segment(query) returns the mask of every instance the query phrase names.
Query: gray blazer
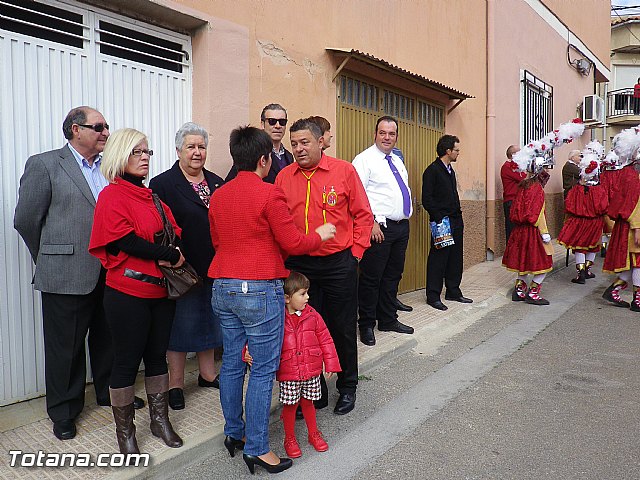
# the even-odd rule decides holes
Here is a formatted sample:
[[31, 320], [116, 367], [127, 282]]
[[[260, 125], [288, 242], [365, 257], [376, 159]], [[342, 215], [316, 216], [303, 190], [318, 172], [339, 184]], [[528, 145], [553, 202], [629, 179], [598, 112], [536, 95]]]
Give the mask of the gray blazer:
[[33, 280], [34, 288], [43, 292], [63, 294], [89, 294], [95, 287], [99, 278], [101, 267], [99, 260], [88, 253], [88, 246], [92, 228], [95, 203], [92, 193], [69, 147], [34, 155], [27, 160], [24, 173], [20, 181], [19, 196], [14, 218], [14, 227], [26, 243], [36, 267]]

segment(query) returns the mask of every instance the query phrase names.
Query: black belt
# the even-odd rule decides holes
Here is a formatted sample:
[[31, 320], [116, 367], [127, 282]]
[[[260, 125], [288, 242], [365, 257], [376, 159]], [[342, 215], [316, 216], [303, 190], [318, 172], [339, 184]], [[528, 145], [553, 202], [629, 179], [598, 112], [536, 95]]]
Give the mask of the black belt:
[[124, 276], [130, 278], [144, 282], [164, 287], [166, 286], [165, 279], [162, 277], [157, 277], [139, 272], [125, 267]]
[[406, 219], [398, 220], [399, 221], [388, 219], [390, 218], [386, 218], [386, 220], [384, 221], [396, 224], [400, 224], [404, 222], [408, 222], [410, 220]]

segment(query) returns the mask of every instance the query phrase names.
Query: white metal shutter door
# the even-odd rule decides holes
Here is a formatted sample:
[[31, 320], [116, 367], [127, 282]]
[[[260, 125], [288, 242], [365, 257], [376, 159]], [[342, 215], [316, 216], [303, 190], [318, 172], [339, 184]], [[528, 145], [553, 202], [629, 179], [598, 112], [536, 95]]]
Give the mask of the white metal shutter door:
[[[151, 147], [157, 152], [152, 161], [150, 177], [168, 169], [176, 158], [172, 139], [181, 124], [191, 119], [191, 81], [189, 63], [185, 61], [180, 73], [101, 54], [97, 43], [99, 19], [147, 32], [179, 44], [186, 60], [191, 52], [190, 38], [111, 14], [98, 13], [72, 1], [41, 0], [44, 4], [82, 15], [82, 49], [0, 30], [0, 128], [0, 187], [2, 194], [0, 209], [0, 357], [0, 406], [45, 394], [44, 361], [40, 296], [32, 287], [33, 266], [26, 246], [12, 227], [19, 183], [27, 158], [31, 155], [63, 146], [66, 142], [62, 133], [62, 120], [72, 107], [82, 105], [94, 106], [103, 113], [113, 130], [125, 127], [138, 128], [149, 136]], [[39, 2], [34, 8], [42, 8]]]
[[0, 181], [3, 202], [0, 206], [0, 236], [3, 240], [0, 253], [0, 406], [40, 395], [44, 392], [44, 360], [40, 303], [40, 294], [34, 292], [31, 284], [33, 269], [30, 255], [22, 240], [13, 228], [13, 216], [17, 200], [19, 183], [27, 158], [33, 154], [61, 147], [65, 142], [62, 132], [62, 121], [70, 106], [91, 103], [88, 82], [84, 81], [88, 74], [88, 59], [86, 51], [39, 39], [0, 31], [0, 63], [3, 67], [0, 72], [0, 110], [1, 118], [0, 139]]
[[95, 15], [96, 41], [96, 83], [97, 104], [102, 110], [113, 131], [127, 127], [134, 128], [146, 134], [149, 140], [149, 147], [155, 151], [150, 164], [149, 179], [169, 169], [176, 159], [174, 136], [180, 126], [191, 119], [191, 73], [186, 61], [181, 63], [181, 73], [111, 55], [101, 54], [104, 22], [125, 28], [142, 30], [161, 40], [168, 40], [179, 45], [185, 53], [185, 57], [190, 58], [191, 45], [189, 37], [164, 31], [154, 30], [149, 25], [141, 24], [134, 26], [135, 21], [123, 22], [115, 18], [104, 15]]

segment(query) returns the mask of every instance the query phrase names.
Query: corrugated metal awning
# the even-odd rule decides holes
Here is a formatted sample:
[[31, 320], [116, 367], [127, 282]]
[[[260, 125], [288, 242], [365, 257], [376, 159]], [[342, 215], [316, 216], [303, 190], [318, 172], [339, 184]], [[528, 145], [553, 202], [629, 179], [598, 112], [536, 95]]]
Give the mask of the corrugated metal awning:
[[436, 81], [427, 78], [421, 75], [414, 73], [364, 52], [355, 49], [335, 48], [325, 48], [326, 51], [338, 57], [344, 57], [344, 60], [338, 68], [334, 76], [334, 80], [350, 59], [354, 59], [392, 73], [401, 76], [424, 86], [448, 95], [450, 99], [456, 99], [461, 101], [466, 99], [475, 97]]

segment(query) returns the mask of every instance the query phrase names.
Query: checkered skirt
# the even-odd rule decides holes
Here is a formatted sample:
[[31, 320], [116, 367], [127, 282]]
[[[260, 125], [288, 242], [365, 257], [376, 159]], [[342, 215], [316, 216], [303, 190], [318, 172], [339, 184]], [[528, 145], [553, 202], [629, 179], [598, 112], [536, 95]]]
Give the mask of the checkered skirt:
[[321, 399], [321, 391], [320, 376], [316, 376], [306, 380], [301, 381], [289, 380], [280, 382], [280, 388], [279, 399], [282, 404], [289, 405], [294, 405], [298, 403], [302, 397], [309, 400], [315, 401]]

